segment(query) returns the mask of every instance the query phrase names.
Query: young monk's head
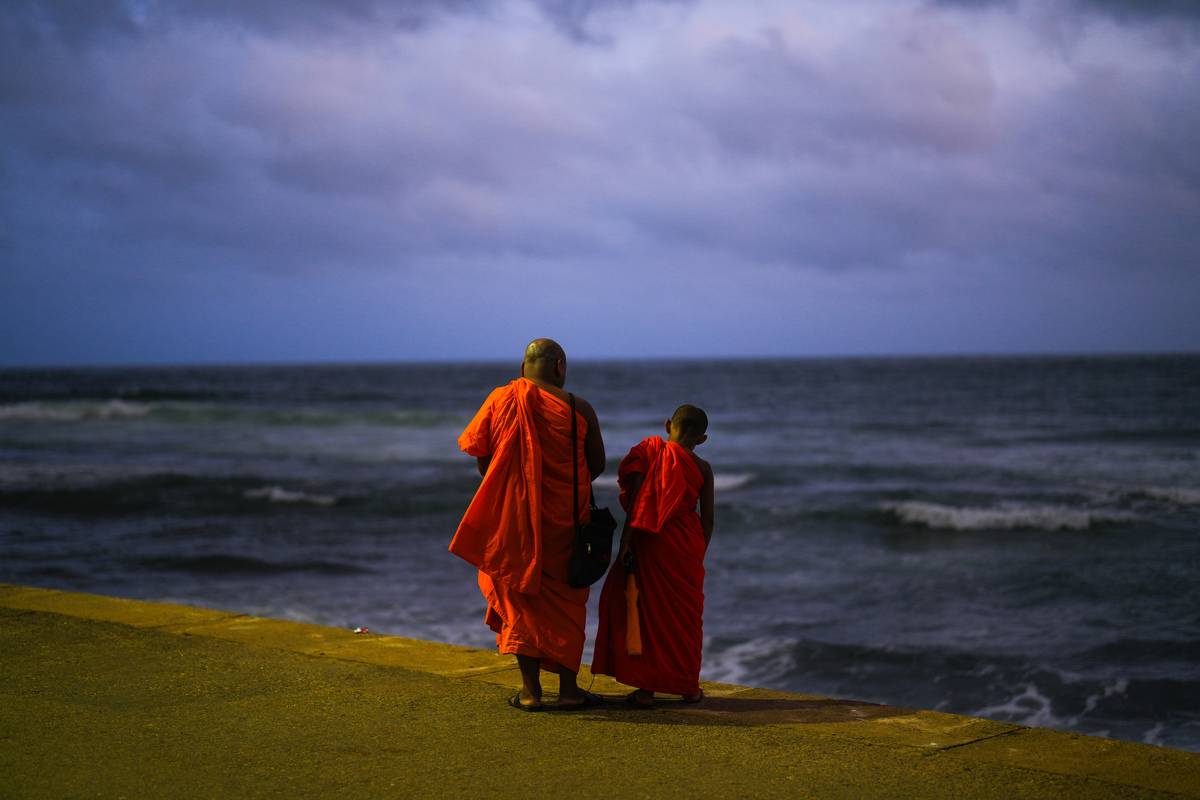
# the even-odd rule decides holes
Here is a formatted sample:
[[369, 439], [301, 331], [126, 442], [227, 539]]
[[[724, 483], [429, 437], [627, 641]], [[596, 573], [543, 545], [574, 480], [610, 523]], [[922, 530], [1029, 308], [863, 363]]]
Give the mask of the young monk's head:
[[526, 347], [521, 369], [521, 376], [537, 382], [544, 383], [561, 388], [565, 384], [566, 372], [566, 358], [564, 349], [554, 340], [546, 338], [532, 340]]
[[708, 422], [706, 413], [698, 407], [688, 404], [679, 406], [670, 419], [666, 421], [666, 431], [669, 437], [669, 441], [675, 442], [690, 450], [707, 440], [706, 432]]

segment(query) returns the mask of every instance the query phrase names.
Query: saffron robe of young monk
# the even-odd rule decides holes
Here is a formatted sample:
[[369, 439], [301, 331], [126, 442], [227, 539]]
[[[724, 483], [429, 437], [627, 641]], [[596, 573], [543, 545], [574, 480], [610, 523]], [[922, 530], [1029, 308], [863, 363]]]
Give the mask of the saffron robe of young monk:
[[[609, 572], [600, 597], [599, 620], [592, 669], [593, 673], [610, 675], [624, 684], [649, 691], [688, 696], [698, 694], [701, 660], [705, 539], [697, 505], [705, 478], [691, 453], [681, 445], [651, 436], [632, 448], [620, 464], [618, 477], [622, 506], [626, 510], [635, 559], [642, 655], [629, 655], [626, 642], [626, 569], [619, 561]], [[636, 473], [645, 476], [635, 498], [630, 498], [631, 479]]]
[[478, 585], [487, 603], [486, 622], [496, 633], [499, 653], [540, 657], [543, 670], [578, 672], [584, 644], [588, 588], [574, 589], [567, 584], [567, 566], [574, 540], [574, 508], [580, 508], [580, 522], [587, 522], [591, 479], [584, 452], [587, 421], [576, 411], [577, 440], [575, 446], [579, 493], [572, 503], [571, 412], [569, 404], [522, 377], [494, 390], [458, 439], [461, 450], [474, 457], [491, 457], [487, 469], [448, 549], [478, 568]]

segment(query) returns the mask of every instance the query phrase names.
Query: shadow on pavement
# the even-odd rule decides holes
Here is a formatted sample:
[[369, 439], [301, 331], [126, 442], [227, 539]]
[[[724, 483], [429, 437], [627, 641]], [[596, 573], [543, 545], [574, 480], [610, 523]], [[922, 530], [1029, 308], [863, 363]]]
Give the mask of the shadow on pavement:
[[913, 710], [858, 701], [820, 698], [770, 698], [727, 696], [723, 697], [707, 697], [699, 704], [686, 704], [677, 700], [658, 700], [653, 708], [639, 708], [626, 703], [623, 698], [607, 698], [609, 702], [601, 706], [569, 713], [594, 719], [618, 719], [622, 722], [642, 721], [655, 724], [722, 725], [834, 724], [910, 715]]

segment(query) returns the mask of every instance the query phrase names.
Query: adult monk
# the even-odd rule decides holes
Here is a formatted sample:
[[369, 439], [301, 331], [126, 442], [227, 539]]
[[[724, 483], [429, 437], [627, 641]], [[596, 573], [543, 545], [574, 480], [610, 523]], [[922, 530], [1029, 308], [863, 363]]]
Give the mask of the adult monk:
[[[499, 652], [515, 655], [522, 676], [523, 688], [508, 701], [515, 708], [532, 712], [546, 708], [579, 708], [599, 703], [599, 698], [578, 688], [576, 680], [584, 644], [588, 588], [576, 589], [567, 584], [567, 568], [573, 545], [576, 507], [582, 524], [588, 520], [591, 480], [605, 469], [605, 451], [597, 416], [588, 401], [575, 396], [576, 442], [571, 444], [571, 397], [564, 389], [568, 364], [562, 346], [550, 339], [536, 339], [526, 347], [519, 378], [492, 391], [457, 441], [464, 452], [475, 457], [482, 480], [448, 549], [478, 568], [478, 585], [487, 602], [486, 622], [496, 633]], [[559, 674], [559, 694], [556, 703], [543, 705], [540, 669]], [[578, 493], [573, 497], [572, 452], [578, 473]]]

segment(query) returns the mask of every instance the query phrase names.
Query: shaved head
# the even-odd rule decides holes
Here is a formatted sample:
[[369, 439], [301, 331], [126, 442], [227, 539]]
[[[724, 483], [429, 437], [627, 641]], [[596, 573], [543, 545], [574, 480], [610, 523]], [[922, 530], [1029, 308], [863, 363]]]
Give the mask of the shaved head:
[[555, 361], [560, 359], [565, 360], [565, 352], [561, 346], [553, 340], [548, 338], [540, 338], [532, 341], [527, 345], [524, 354], [524, 364], [532, 364], [539, 361]]
[[565, 384], [566, 370], [566, 355], [562, 347], [552, 339], [538, 338], [529, 343], [525, 349], [521, 373], [525, 377], [538, 382], [561, 388]]
[[677, 408], [671, 418], [671, 422], [675, 425], [684, 433], [690, 436], [701, 436], [706, 433], [708, 422], [706, 413], [698, 407], [688, 404], [684, 404]]

